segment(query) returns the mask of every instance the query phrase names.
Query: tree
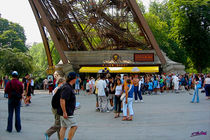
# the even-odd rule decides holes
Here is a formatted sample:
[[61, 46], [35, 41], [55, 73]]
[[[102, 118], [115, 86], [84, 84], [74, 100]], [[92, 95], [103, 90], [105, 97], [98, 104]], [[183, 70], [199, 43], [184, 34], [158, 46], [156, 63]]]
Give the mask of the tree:
[[142, 1], [140, 0], [137, 1], [137, 2], [140, 9], [143, 15], [144, 13], [145, 15], [146, 10], [144, 9], [146, 9]]
[[161, 21], [167, 22], [167, 24], [169, 27], [170, 29], [171, 27], [171, 14], [168, 7], [169, 5], [169, 4], [168, 0], [165, 0], [160, 3], [155, 0], [156, 1], [151, 2], [149, 6], [149, 13], [151, 13], [159, 17]]
[[28, 49], [25, 44], [26, 38], [25, 36], [23, 26], [22, 28], [19, 24], [10, 22], [8, 20], [1, 18], [0, 19], [0, 48], [16, 48], [20, 50], [22, 52], [26, 52]]
[[18, 49], [4, 48], [0, 48], [0, 69], [1, 73], [8, 75], [11, 75], [11, 72], [15, 70], [16, 71], [18, 71], [20, 77], [24, 76], [26, 74], [24, 73], [29, 73], [33, 71], [32, 60], [32, 58], [28, 55], [24, 53], [19, 51]]
[[171, 39], [170, 39], [168, 35], [169, 35], [170, 29], [167, 23], [168, 22], [163, 21], [156, 15], [150, 12], [148, 14], [147, 12], [144, 16], [155, 38], [160, 47], [166, 54], [171, 60], [185, 64], [187, 63], [187, 58], [185, 54], [185, 51], [179, 47], [176, 43], [176, 42]]
[[170, 9], [172, 13], [172, 17], [173, 19], [172, 21], [173, 27], [171, 30], [171, 35], [170, 33], [171, 38], [175, 39], [178, 44], [184, 49], [185, 49], [194, 66], [198, 71], [198, 72], [202, 72], [202, 70], [207, 68], [210, 67], [210, 31], [209, 33], [210, 21], [209, 9], [210, 3], [206, 0], [184, 0], [186, 1], [178, 0], [170, 0]]
[[[31, 57], [32, 55], [34, 65], [35, 65], [34, 73], [33, 73], [35, 77], [45, 77], [46, 75], [46, 70], [48, 67], [47, 59], [46, 54], [43, 43], [37, 43], [39, 44], [34, 44], [31, 48], [30, 46], [29, 53]], [[58, 64], [58, 63], [60, 60], [59, 54], [55, 48], [54, 45], [54, 43], [50, 40], [49, 42], [51, 53], [52, 51], [51, 56], [52, 54], [53, 63], [54, 65]]]

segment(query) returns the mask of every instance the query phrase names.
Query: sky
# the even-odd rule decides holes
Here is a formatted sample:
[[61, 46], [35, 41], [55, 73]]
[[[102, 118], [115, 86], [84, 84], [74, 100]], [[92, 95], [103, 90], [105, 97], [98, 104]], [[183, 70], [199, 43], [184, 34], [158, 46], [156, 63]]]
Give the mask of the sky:
[[[31, 45], [35, 42], [40, 43], [38, 42], [42, 42], [41, 35], [39, 31], [39, 29], [34, 16], [30, 5], [28, 1], [29, 0], [0, 0], [0, 11], [1, 17], [6, 19], [12, 22], [20, 24], [23, 28], [24, 28], [26, 37], [27, 38], [26, 43], [27, 45]], [[151, 0], [142, 0], [145, 6], [148, 7], [149, 4]], [[163, 0], [158, 0], [161, 1]]]

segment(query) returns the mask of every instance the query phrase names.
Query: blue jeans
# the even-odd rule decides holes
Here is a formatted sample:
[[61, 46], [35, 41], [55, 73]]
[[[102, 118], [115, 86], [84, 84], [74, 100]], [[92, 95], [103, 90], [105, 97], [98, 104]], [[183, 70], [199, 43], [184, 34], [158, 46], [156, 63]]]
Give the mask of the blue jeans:
[[197, 94], [197, 103], [199, 103], [199, 90], [198, 92], [199, 89], [197, 85], [195, 91], [194, 89], [194, 94], [192, 100], [193, 103], [195, 99], [195, 97]]
[[20, 112], [20, 104], [21, 104], [20, 100], [14, 99], [8, 99], [8, 120], [7, 131], [12, 132], [13, 120], [13, 113], [15, 109], [15, 127], [17, 132], [20, 132], [21, 131], [21, 127]]
[[[138, 91], [139, 86], [138, 88], [138, 86], [134, 86], [134, 92], [135, 100], [138, 100], [138, 98], [139, 97], [140, 100], [142, 100], [141, 90]], [[137, 94], [138, 96], [137, 98]]]
[[126, 100], [124, 97], [123, 104], [123, 116], [126, 117], [127, 115], [127, 107], [129, 111], [129, 115], [132, 116], [134, 115], [133, 107], [132, 106], [133, 102], [133, 98], [128, 98], [127, 103], [126, 105], [125, 100]]

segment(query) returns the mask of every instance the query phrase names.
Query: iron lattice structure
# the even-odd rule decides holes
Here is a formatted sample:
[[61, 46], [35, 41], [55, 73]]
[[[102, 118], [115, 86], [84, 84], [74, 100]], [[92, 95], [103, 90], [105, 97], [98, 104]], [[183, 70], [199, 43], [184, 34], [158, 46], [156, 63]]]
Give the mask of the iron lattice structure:
[[49, 65], [52, 66], [52, 62], [49, 49], [48, 38], [47, 33], [49, 32], [50, 36], [54, 43], [56, 48], [58, 51], [61, 58], [64, 63], [68, 62], [65, 56], [64, 51], [68, 51], [109, 50], [126, 50], [130, 49], [134, 50], [138, 50], [155, 49], [158, 56], [162, 64], [165, 64], [165, 59], [162, 54], [157, 43], [154, 38], [136, 2], [136, 0], [29, 0], [38, 24], [43, 40], [45, 48], [48, 58]]

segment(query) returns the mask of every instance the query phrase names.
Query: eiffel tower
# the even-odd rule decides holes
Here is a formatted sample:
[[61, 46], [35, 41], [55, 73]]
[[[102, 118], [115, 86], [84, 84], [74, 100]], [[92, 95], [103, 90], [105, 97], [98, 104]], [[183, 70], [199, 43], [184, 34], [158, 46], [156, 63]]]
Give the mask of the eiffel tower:
[[95, 52], [100, 53], [100, 51], [109, 51], [111, 52], [120, 50], [125, 52], [131, 50], [143, 51], [148, 50], [154, 50], [155, 55], [158, 57], [161, 66], [166, 66], [166, 59], [159, 47], [154, 37], [137, 4], [136, 0], [28, 0], [31, 6], [41, 33], [41, 34], [46, 52], [49, 66], [50, 70], [54, 68], [52, 61], [51, 52], [49, 48], [49, 35], [54, 43], [55, 47], [59, 54], [63, 64], [67, 64], [70, 62], [75, 61], [69, 57], [66, 52]]

